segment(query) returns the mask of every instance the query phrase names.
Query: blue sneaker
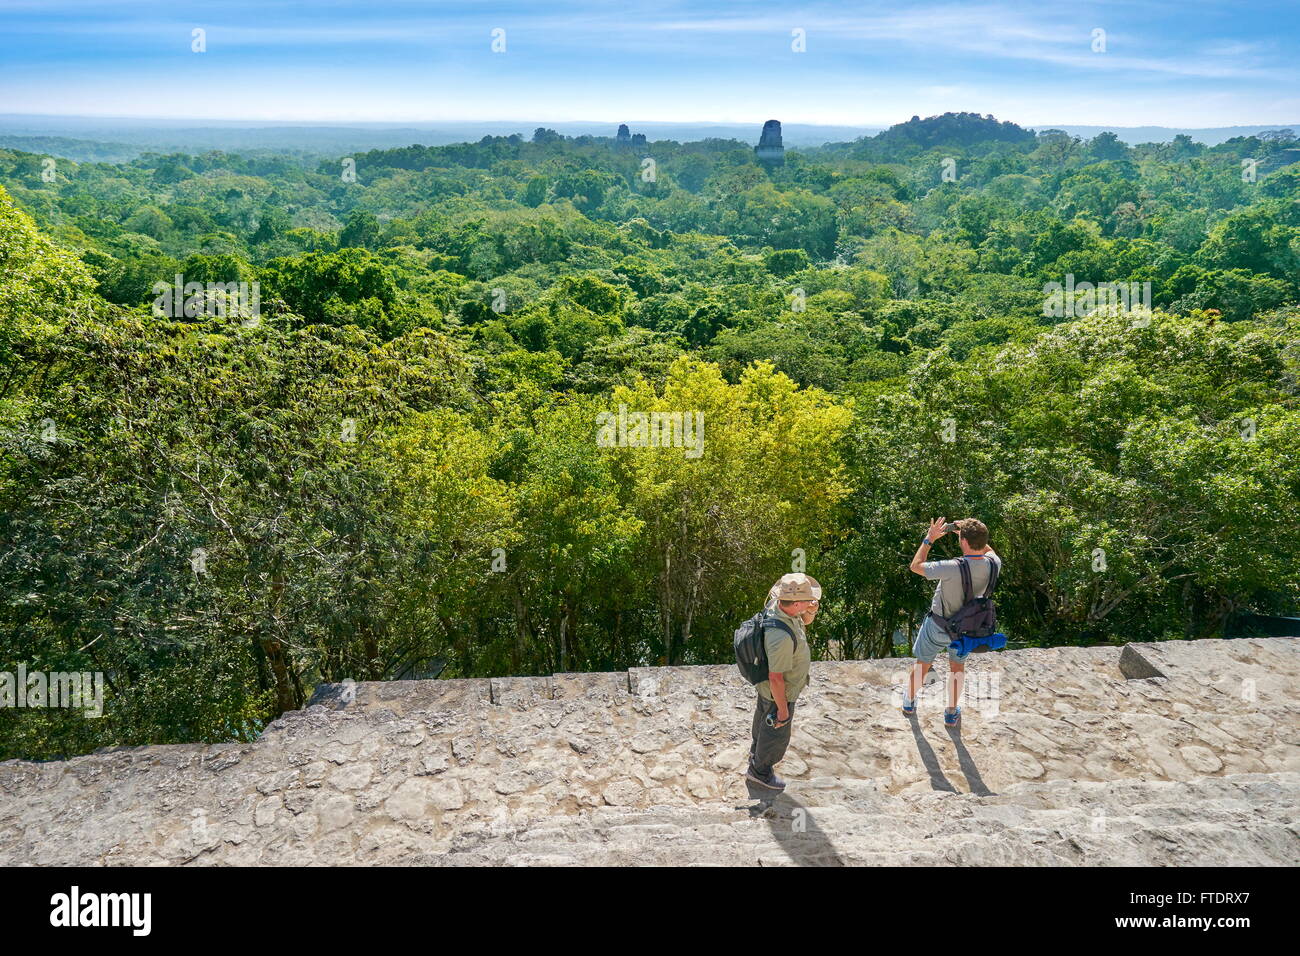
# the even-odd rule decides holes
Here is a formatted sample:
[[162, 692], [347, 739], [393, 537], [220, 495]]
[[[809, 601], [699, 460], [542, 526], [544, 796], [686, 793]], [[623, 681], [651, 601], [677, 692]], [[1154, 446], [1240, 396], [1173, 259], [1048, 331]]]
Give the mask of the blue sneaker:
[[957, 726], [960, 720], [961, 714], [961, 708], [959, 707], [952, 711], [945, 709], [944, 716], [944, 720], [945, 726], [952, 727]]
[[915, 716], [917, 712], [917, 703], [916, 699], [909, 700], [904, 699], [901, 709], [902, 713], [906, 716], [909, 717]]

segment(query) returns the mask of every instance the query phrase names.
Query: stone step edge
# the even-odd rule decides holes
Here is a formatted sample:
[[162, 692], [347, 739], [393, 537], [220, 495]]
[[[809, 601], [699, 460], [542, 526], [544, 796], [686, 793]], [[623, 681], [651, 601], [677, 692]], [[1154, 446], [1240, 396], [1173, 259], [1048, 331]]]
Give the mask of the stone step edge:
[[[564, 700], [596, 695], [646, 697], [686, 687], [717, 686], [720, 682], [742, 684], [734, 664], [633, 667], [625, 671], [556, 673], [551, 675], [350, 682], [318, 684], [306, 706], [338, 710], [359, 703], [362, 707], [400, 700], [411, 700], [436, 706], [454, 707], [479, 702], [521, 710], [538, 701]], [[1159, 644], [1130, 642], [1118, 650], [1109, 644], [1092, 647], [1024, 648], [997, 652], [1006, 655], [1018, 655], [1048, 650], [1117, 656], [1118, 676], [1126, 680], [1171, 679], [1155, 662]], [[814, 673], [827, 667], [908, 668], [913, 658], [899, 657], [813, 663]], [[282, 715], [282, 719], [302, 711], [292, 711]], [[1274, 642], [1300, 639], [1269, 638]], [[1204, 639], [1220, 644], [1223, 639]], [[1203, 641], [1179, 642], [1196, 645]]]

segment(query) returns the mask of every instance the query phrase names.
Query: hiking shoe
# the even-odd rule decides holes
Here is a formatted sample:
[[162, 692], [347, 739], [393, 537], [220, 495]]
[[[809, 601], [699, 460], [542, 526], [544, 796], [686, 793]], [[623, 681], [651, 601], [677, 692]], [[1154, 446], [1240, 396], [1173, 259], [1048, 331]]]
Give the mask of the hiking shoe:
[[961, 709], [959, 706], [956, 710], [952, 711], [945, 709], [944, 718], [945, 726], [953, 727], [959, 725], [961, 714]]
[[751, 765], [748, 769], [745, 775], [746, 779], [768, 789], [777, 791], [781, 791], [785, 789], [786, 783], [783, 779], [779, 778], [774, 771], [770, 771], [765, 777], [759, 775]]
[[915, 716], [917, 712], [917, 703], [915, 699], [910, 701], [904, 700], [900, 711], [906, 716], [909, 717]]

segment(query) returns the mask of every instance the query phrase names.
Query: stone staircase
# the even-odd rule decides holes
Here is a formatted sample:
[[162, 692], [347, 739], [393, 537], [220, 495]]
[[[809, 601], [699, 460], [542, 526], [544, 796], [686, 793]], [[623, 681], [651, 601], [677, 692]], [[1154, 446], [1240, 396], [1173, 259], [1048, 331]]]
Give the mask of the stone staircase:
[[[1196, 865], [1210, 858], [1222, 865], [1296, 861], [1295, 797], [1300, 775], [1239, 775], [1191, 784], [1162, 782], [1128, 785], [1023, 784], [993, 798], [925, 795], [869, 800], [870, 782], [820, 780], [738, 818], [737, 808], [725, 805], [631, 811], [603, 808], [559, 824], [519, 829], [489, 823], [465, 829], [453, 842], [449, 852], [422, 862], [449, 865], [1026, 865]], [[857, 790], [860, 795], [846, 802], [828, 795], [830, 788]]]
[[1010, 651], [973, 658], [960, 730], [945, 729], [941, 719], [943, 666], [912, 721], [897, 712], [898, 693], [911, 659], [814, 663], [810, 689], [800, 698], [790, 753], [779, 769], [790, 785], [777, 799], [750, 791], [743, 779], [754, 694], [731, 667], [638, 668], [628, 672], [525, 678], [323, 685], [306, 709], [283, 716], [254, 743], [123, 748], [61, 762], [0, 764], [0, 863], [567, 865], [991, 865], [1059, 864], [1282, 865], [1300, 863], [1300, 703], [1300, 638], [1274, 638]]

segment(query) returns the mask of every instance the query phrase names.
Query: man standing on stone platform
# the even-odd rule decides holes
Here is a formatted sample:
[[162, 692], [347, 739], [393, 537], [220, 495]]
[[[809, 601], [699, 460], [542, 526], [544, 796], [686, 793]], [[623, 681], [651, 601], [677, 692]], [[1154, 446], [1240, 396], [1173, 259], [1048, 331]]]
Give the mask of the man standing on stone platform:
[[805, 629], [816, 617], [822, 589], [816, 580], [803, 573], [792, 573], [782, 577], [771, 589], [764, 621], [773, 623], [764, 627], [764, 645], [768, 661], [768, 679], [755, 685], [758, 697], [753, 721], [751, 751], [746, 779], [764, 788], [781, 792], [786, 782], [776, 775], [774, 767], [784, 756], [790, 742], [792, 714], [795, 700], [807, 685], [811, 659]]

